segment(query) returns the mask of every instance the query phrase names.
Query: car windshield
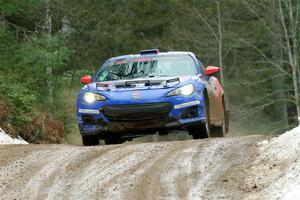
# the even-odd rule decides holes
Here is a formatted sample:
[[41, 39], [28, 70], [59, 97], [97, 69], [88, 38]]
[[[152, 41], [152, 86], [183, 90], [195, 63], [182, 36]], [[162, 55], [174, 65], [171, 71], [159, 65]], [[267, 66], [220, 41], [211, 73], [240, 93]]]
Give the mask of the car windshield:
[[121, 59], [113, 62], [109, 62], [104, 65], [100, 70], [98, 74], [97, 81], [107, 81], [127, 79], [132, 79], [149, 77], [164, 76], [177, 76], [182, 75], [180, 76], [196, 75], [197, 71], [196, 66], [194, 60], [190, 56], [186, 55], [179, 56], [164, 56], [148, 57], [144, 57], [125, 59]]

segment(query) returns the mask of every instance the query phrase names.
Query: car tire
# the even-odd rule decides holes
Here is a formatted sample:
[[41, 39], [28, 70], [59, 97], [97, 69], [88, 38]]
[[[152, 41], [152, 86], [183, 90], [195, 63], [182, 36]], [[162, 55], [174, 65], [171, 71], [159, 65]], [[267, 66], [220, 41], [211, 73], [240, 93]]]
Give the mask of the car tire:
[[201, 124], [189, 127], [188, 130], [189, 134], [193, 136], [193, 139], [203, 139], [208, 138], [208, 136], [206, 128], [206, 124], [204, 123], [202, 124]]
[[85, 135], [87, 136], [82, 136], [82, 142], [84, 146], [92, 146], [99, 145], [99, 137], [96, 135]]
[[122, 140], [120, 136], [115, 134], [107, 134], [107, 135], [104, 140], [106, 145], [117, 144], [121, 144], [122, 142]]
[[210, 127], [209, 112], [209, 103], [207, 95], [207, 93], [204, 93], [205, 101], [205, 113], [206, 121], [198, 124], [194, 126], [189, 127], [188, 130], [189, 135], [192, 135], [193, 137], [193, 139], [204, 139], [209, 137], [210, 135]]
[[210, 137], [224, 137], [225, 135], [225, 129], [224, 125], [220, 126], [213, 126], [215, 125], [211, 126], [210, 135]]
[[160, 130], [159, 132], [158, 130], [158, 135], [159, 135], [163, 136], [168, 135], [168, 131], [166, 130]]

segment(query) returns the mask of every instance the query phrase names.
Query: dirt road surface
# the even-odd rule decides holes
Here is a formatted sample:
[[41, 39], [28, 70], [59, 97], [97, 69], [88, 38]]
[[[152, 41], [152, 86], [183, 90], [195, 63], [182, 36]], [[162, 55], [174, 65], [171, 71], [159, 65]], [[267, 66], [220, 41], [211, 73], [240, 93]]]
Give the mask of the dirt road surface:
[[[300, 170], [298, 146], [300, 139], [285, 140], [282, 148], [273, 148], [283, 143], [277, 143], [281, 139], [262, 136], [248, 136], [244, 137], [199, 140], [141, 143], [135, 144], [129, 143], [118, 145], [89, 147], [66, 145], [0, 145], [0, 199], [119, 199], [211, 199], [291, 199], [295, 197], [300, 198], [297, 192], [300, 188]], [[298, 151], [285, 153], [286, 145]], [[288, 153], [289, 156], [279, 157]], [[298, 180], [299, 185], [295, 184]]]

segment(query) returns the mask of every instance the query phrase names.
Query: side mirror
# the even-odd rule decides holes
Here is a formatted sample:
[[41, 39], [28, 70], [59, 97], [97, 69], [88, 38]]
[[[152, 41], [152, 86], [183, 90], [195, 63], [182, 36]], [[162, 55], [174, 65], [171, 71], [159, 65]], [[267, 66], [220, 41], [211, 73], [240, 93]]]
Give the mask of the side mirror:
[[87, 84], [92, 83], [92, 77], [90, 75], [86, 75], [82, 77], [81, 76], [80, 82], [84, 84]]
[[213, 66], [208, 66], [205, 70], [205, 74], [207, 75], [211, 75], [220, 71], [220, 68]]

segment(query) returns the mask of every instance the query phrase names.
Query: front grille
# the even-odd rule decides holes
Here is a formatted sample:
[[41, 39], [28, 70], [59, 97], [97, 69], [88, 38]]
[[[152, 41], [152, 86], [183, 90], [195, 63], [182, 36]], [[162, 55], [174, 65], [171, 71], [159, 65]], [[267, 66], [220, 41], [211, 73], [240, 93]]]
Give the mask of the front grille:
[[165, 119], [169, 114], [172, 108], [172, 104], [170, 103], [154, 103], [152, 104], [148, 104], [128, 105], [108, 106], [104, 106], [102, 112], [107, 119], [111, 121], [141, 121], [159, 119]]

